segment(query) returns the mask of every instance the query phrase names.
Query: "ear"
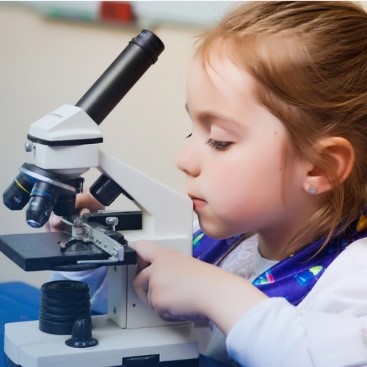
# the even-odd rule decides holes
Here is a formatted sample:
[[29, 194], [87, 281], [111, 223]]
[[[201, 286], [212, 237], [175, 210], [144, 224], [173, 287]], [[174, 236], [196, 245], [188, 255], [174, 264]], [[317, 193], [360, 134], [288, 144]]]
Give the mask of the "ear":
[[327, 164], [327, 168], [315, 166], [310, 170], [307, 173], [303, 187], [305, 191], [311, 194], [319, 194], [332, 190], [336, 183], [332, 180], [333, 175], [337, 180], [337, 184], [344, 182], [349, 175], [353, 167], [355, 159], [355, 154], [353, 146], [347, 139], [340, 137], [329, 137], [320, 140], [317, 144], [316, 148], [319, 154]]

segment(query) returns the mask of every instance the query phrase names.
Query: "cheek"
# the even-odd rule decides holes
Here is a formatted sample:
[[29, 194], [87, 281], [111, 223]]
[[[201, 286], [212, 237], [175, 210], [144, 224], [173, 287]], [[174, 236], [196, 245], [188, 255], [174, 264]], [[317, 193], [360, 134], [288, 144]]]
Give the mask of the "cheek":
[[236, 225], [244, 221], [254, 226], [258, 223], [261, 217], [267, 217], [267, 213], [278, 210], [282, 205], [282, 193], [283, 173], [280, 160], [264, 159], [264, 156], [254, 159], [237, 161], [233, 160], [221, 168], [219, 166], [213, 171], [213, 175], [209, 182], [215, 183], [207, 186], [213, 211], [221, 218]]

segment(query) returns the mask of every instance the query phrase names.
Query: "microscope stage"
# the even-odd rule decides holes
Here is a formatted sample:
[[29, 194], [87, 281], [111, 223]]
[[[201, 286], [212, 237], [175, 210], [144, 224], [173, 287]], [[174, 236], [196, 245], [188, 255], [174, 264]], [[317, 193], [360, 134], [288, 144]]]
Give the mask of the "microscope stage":
[[[0, 251], [21, 268], [26, 271], [53, 270], [66, 270], [62, 267], [75, 266], [79, 266], [76, 262], [80, 260], [95, 261], [93, 260], [106, 261], [109, 259], [110, 255], [92, 243], [87, 243], [80, 241], [75, 242], [63, 251], [61, 249], [60, 243], [64, 243], [70, 239], [70, 233], [66, 232], [47, 232], [43, 233], [0, 235]], [[118, 265], [136, 264], [136, 252], [128, 246], [124, 246], [124, 261], [118, 263]]]

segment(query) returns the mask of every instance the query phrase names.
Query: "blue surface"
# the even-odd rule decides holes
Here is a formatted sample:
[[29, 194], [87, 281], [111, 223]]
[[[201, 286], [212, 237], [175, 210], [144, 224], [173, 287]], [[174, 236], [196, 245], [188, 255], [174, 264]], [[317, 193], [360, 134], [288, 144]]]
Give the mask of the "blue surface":
[[[37, 320], [39, 316], [39, 308], [40, 290], [27, 284], [20, 282], [7, 282], [5, 283], [0, 283], [0, 343], [3, 351], [4, 339], [4, 324], [11, 322]], [[216, 361], [200, 356], [200, 367], [224, 367], [224, 365]], [[4, 357], [0, 355], [0, 367], [5, 367]]]
[[[4, 339], [4, 324], [11, 322], [37, 320], [39, 316], [39, 306], [40, 290], [36, 288], [21, 282], [9, 282], [5, 283], [0, 283], [0, 321], [1, 325], [0, 332], [0, 343], [3, 351]], [[4, 367], [5, 363], [2, 355], [0, 358], [0, 367]]]

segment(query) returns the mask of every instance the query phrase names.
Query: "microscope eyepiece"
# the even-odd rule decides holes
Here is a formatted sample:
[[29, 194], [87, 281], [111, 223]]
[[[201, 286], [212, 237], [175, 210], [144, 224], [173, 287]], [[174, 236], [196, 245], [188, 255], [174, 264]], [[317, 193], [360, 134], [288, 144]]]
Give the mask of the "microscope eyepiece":
[[130, 41], [130, 43], [133, 43], [139, 46], [149, 55], [152, 60], [153, 65], [158, 59], [158, 56], [162, 53], [164, 49], [164, 45], [162, 41], [152, 32], [148, 30], [142, 30], [139, 34]]
[[99, 125], [147, 70], [153, 64], [157, 61], [158, 57], [164, 49], [164, 44], [155, 34], [147, 30], [142, 30], [139, 34], [130, 41], [128, 45], [84, 95], [75, 105], [81, 108]]

